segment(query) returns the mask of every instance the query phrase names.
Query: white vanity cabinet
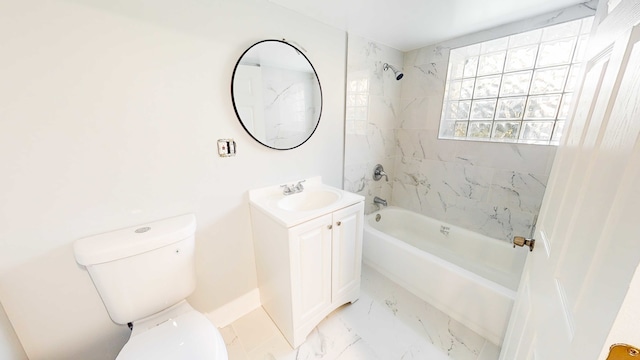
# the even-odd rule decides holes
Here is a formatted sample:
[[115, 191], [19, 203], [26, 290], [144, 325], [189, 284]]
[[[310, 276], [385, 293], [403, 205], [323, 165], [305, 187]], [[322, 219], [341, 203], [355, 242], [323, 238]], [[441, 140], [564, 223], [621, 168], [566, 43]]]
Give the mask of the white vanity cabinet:
[[364, 202], [360, 201], [345, 207], [319, 216], [289, 227], [285, 226], [255, 206], [251, 206], [251, 213], [259, 292], [263, 307], [293, 347], [298, 347], [317, 324], [332, 311], [343, 304], [357, 300], [359, 295], [361, 271]]

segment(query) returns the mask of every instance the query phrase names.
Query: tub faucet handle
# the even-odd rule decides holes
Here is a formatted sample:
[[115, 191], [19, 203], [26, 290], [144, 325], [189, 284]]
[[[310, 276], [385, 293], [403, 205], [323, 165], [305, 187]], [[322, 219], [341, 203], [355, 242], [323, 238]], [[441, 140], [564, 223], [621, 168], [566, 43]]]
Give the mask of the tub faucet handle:
[[377, 164], [374, 168], [373, 178], [375, 181], [379, 181], [384, 175], [386, 181], [388, 182], [388, 177], [384, 170], [382, 165], [381, 164]]

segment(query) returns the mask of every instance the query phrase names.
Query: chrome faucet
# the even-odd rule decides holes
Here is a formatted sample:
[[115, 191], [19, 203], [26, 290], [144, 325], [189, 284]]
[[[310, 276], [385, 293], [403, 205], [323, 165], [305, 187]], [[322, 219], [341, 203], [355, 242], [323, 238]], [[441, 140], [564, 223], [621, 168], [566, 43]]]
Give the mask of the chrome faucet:
[[279, 186], [283, 188], [283, 195], [289, 195], [302, 192], [304, 190], [304, 186], [301, 184], [307, 180], [301, 180], [295, 185], [290, 185], [284, 184]]
[[388, 177], [386, 173], [385, 173], [382, 165], [381, 164], [377, 164], [374, 168], [373, 178], [375, 181], [379, 181], [384, 175], [386, 181], [388, 182]]
[[375, 204], [382, 205], [386, 207], [387, 205], [387, 201], [377, 196], [375, 196], [373, 202]]

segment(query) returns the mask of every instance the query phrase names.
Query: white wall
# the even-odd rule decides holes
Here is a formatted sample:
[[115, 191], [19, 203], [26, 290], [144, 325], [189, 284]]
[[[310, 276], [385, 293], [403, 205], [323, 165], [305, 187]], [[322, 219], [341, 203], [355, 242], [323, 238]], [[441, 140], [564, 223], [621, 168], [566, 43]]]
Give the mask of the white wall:
[[[90, 0], [0, 0], [0, 102], [0, 299], [28, 356], [33, 360], [65, 358], [113, 359], [128, 336], [128, 328], [112, 324], [85, 270], [74, 262], [71, 243], [80, 237], [189, 212], [195, 213], [198, 221], [196, 237], [198, 288], [189, 300], [199, 311], [210, 312], [257, 287], [246, 190], [321, 174], [327, 183], [339, 187], [342, 182], [345, 34], [261, 0], [112, 1]], [[324, 93], [322, 119], [315, 135], [302, 146], [290, 151], [275, 151], [259, 145], [245, 133], [234, 114], [230, 97], [230, 79], [236, 60], [252, 43], [269, 38], [294, 40], [305, 48], [319, 75]], [[216, 139], [236, 138], [238, 155], [232, 158], [219, 158], [216, 152]]]

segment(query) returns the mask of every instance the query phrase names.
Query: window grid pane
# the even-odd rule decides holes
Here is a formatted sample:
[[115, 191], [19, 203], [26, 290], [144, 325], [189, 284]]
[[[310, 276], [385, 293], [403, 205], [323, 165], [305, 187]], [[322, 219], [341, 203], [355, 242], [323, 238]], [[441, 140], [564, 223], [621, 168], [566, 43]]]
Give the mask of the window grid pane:
[[559, 142], [571, 107], [575, 85], [581, 73], [589, 31], [593, 22], [593, 17], [551, 26], [451, 50], [439, 136], [441, 138], [554, 145]]

